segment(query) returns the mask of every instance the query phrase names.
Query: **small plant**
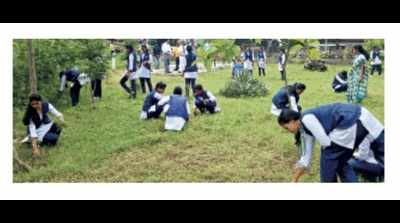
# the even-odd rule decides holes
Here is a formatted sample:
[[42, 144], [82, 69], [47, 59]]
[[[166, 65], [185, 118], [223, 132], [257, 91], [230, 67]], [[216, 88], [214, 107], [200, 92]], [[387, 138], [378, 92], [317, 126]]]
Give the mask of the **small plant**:
[[260, 81], [256, 79], [254, 79], [249, 75], [241, 75], [234, 79], [230, 81], [226, 84], [226, 85], [220, 92], [223, 96], [232, 98], [249, 97], [257, 97], [266, 96], [268, 92], [268, 89], [265, 84]]

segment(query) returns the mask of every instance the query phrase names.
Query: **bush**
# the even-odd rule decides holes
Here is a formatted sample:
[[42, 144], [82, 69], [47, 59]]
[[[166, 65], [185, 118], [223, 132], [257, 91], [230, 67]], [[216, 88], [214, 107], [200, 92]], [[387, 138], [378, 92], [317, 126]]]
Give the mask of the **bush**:
[[223, 96], [232, 98], [247, 97], [257, 97], [266, 96], [268, 92], [268, 89], [265, 84], [260, 81], [256, 79], [253, 79], [251, 76], [247, 75], [242, 75], [235, 79], [234, 79], [226, 84], [226, 85], [220, 92]]

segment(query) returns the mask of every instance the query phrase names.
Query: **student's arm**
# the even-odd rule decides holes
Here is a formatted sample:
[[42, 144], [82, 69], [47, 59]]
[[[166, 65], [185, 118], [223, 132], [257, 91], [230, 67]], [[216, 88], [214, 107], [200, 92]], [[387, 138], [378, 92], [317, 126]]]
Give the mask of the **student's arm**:
[[311, 166], [312, 157], [315, 141], [314, 137], [311, 136], [307, 134], [302, 134], [301, 139], [302, 140], [301, 149], [302, 154], [299, 160], [296, 164], [295, 166], [293, 178], [293, 182], [298, 182], [300, 178]]
[[36, 127], [34, 123], [31, 121], [29, 125], [29, 134], [31, 139], [32, 151], [33, 155], [39, 155], [38, 140], [38, 136], [36, 131]]
[[49, 104], [49, 112], [56, 117], [63, 123], [65, 122], [63, 115], [63, 114], [56, 110], [56, 108], [51, 104]]
[[364, 80], [365, 70], [365, 65], [364, 63], [361, 67], [361, 73], [360, 77], [361, 75], [360, 81], [363, 81]]
[[290, 96], [289, 98], [290, 100], [289, 104], [290, 102], [290, 108], [295, 111], [298, 112], [299, 109], [298, 108], [297, 101], [296, 103], [296, 98], [294, 96]]
[[170, 99], [170, 96], [164, 96], [166, 97], [162, 97], [160, 101], [159, 101], [157, 105], [159, 106], [163, 106], [169, 103]]
[[210, 101], [214, 101], [215, 102], [217, 100], [215, 96], [210, 92], [207, 92], [207, 94], [209, 98]]
[[134, 64], [134, 59], [135, 59], [133, 55], [131, 53], [129, 56], [129, 61], [128, 68], [129, 72], [133, 72]]
[[61, 79], [60, 80], [60, 87], [59, 91], [62, 92], [64, 91], [66, 82], [66, 75], [62, 75]]
[[308, 130], [310, 130], [312, 134], [322, 147], [327, 147], [331, 146], [331, 141], [329, 137], [325, 132], [321, 124], [315, 116], [311, 114], [307, 114], [309, 115], [305, 115], [302, 120], [304, 125], [306, 126]]
[[[186, 104], [187, 114], [188, 112], [188, 116], [189, 118], [190, 116], [191, 115], [189, 102], [187, 102]], [[188, 121], [189, 121], [189, 119], [188, 117]]]

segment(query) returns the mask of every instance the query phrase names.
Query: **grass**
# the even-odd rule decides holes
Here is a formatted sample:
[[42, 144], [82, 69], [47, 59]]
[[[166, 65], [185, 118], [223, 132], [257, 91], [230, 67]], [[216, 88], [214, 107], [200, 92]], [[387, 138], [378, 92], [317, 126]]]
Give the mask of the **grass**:
[[[77, 108], [59, 108], [65, 117], [67, 124], [58, 145], [54, 148], [46, 149], [42, 158], [33, 160], [30, 155], [30, 147], [17, 145], [18, 152], [23, 159], [34, 168], [30, 173], [19, 171], [18, 167], [14, 167], [14, 182], [291, 182], [292, 167], [298, 157], [297, 150], [293, 144], [293, 136], [287, 133], [279, 127], [274, 116], [270, 115], [271, 97], [283, 84], [278, 73], [276, 65], [270, 65], [267, 69], [267, 77], [263, 79], [270, 89], [268, 97], [232, 99], [221, 97], [218, 92], [230, 78], [230, 70], [224, 70], [213, 73], [202, 74], [199, 80], [206, 88], [216, 94], [223, 113], [215, 115], [207, 115], [192, 118], [186, 130], [180, 133], [163, 132], [163, 120], [139, 121], [139, 114], [143, 101], [143, 94], [135, 101], [129, 100], [118, 84], [122, 71], [113, 72], [104, 85], [104, 95], [102, 100], [96, 103], [96, 109], [91, 109], [88, 90], [82, 89], [81, 105]], [[291, 64], [288, 67], [288, 78], [290, 82], [304, 82], [308, 87], [301, 99], [301, 103], [304, 109], [335, 102], [345, 102], [345, 95], [332, 93], [331, 82], [334, 74], [343, 69], [349, 69], [349, 66], [329, 66], [328, 72], [322, 73], [305, 71], [301, 65]], [[369, 83], [369, 95], [364, 104], [379, 120], [384, 121], [384, 77], [372, 76]], [[301, 179], [305, 182], [319, 182], [319, 150], [315, 149], [312, 168], [307, 176]], [[26, 131], [21, 122], [22, 112], [14, 111], [14, 141], [19, 140], [24, 137]], [[153, 76], [153, 83], [164, 80], [168, 85], [167, 93], [171, 93], [174, 86], [183, 84], [182, 77]]]

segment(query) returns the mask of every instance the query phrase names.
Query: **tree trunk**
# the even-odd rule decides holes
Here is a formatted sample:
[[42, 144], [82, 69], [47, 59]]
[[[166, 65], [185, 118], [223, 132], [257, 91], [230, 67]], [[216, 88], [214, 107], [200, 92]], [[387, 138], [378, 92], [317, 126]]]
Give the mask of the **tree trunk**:
[[30, 87], [31, 91], [29, 92], [32, 94], [37, 94], [37, 79], [36, 74], [35, 61], [34, 50], [32, 44], [32, 39], [27, 39], [28, 59], [29, 73]]

